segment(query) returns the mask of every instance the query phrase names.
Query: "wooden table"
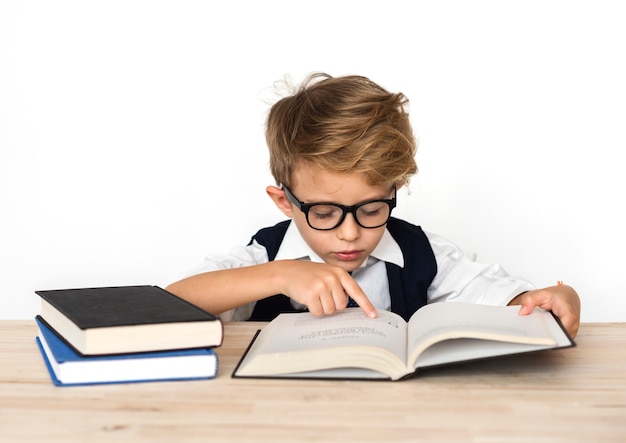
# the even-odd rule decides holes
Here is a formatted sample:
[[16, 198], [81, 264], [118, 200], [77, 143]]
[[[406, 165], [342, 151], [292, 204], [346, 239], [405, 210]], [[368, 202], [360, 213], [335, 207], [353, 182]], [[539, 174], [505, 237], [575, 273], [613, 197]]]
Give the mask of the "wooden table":
[[575, 348], [509, 357], [430, 370], [409, 380], [388, 382], [231, 379], [231, 372], [260, 323], [226, 323], [224, 345], [219, 349], [220, 375], [214, 380], [72, 387], [59, 388], [52, 385], [34, 339], [36, 327], [33, 321], [0, 321], [0, 442], [166, 442], [170, 443], [231, 441], [280, 442], [314, 441], [319, 442], [534, 442], [626, 442], [626, 323], [582, 324]]

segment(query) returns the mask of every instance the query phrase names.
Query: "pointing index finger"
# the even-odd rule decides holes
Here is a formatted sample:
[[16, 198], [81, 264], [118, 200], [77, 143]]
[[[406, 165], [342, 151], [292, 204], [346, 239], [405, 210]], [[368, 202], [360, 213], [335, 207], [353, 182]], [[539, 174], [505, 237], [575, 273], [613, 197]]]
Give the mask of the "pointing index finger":
[[359, 306], [363, 311], [369, 318], [377, 318], [377, 313], [376, 309], [365, 294], [357, 283], [351, 278], [344, 285], [344, 289], [347, 295], [351, 297]]

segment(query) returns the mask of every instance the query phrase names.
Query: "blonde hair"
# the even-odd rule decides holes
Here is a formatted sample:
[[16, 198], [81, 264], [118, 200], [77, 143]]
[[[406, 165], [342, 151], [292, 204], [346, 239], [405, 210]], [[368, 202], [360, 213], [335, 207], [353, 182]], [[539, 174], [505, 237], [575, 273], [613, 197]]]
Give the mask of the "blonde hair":
[[418, 171], [415, 159], [416, 145], [407, 110], [408, 100], [402, 93], [390, 93], [366, 77], [358, 76], [345, 76], [335, 78], [323, 73], [315, 73], [308, 76], [293, 95], [282, 98], [271, 107], [267, 120], [266, 139], [270, 153], [270, 169], [277, 183], [292, 184], [294, 168], [300, 164], [314, 165], [336, 173], [363, 173], [371, 186], [390, 183], [407, 184], [411, 176]]

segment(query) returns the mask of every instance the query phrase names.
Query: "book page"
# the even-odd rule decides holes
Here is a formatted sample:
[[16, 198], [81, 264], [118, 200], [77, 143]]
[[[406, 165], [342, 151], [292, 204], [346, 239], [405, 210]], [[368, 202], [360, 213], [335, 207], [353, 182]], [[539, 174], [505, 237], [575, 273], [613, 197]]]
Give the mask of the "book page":
[[317, 317], [309, 313], [282, 314], [263, 328], [243, 359], [237, 373], [241, 375], [271, 375], [342, 368], [365, 368], [382, 372], [393, 378], [397, 378], [406, 372], [406, 324], [401, 317], [390, 312], [380, 311], [375, 319], [368, 318], [360, 308], [350, 308], [332, 315]]
[[406, 361], [406, 324], [402, 318], [393, 313], [385, 311], [378, 311], [378, 317], [373, 319], [367, 317], [360, 308], [349, 308], [343, 311], [327, 316], [316, 316], [307, 312], [295, 314], [282, 314], [263, 328], [257, 340], [264, 353], [274, 353], [340, 346], [366, 345], [386, 348], [399, 357], [402, 361]]
[[[408, 342], [412, 362], [416, 358], [416, 354], [438, 342], [445, 340], [462, 338], [479, 339], [484, 342], [479, 345], [484, 349], [480, 353], [481, 358], [488, 354], [488, 340], [503, 342], [549, 347], [553, 347], [558, 344], [553, 335], [554, 329], [549, 328], [549, 323], [556, 323], [550, 313], [537, 309], [529, 316], [519, 316], [519, 306], [492, 306], [450, 302], [429, 304], [416, 312], [409, 322]], [[466, 345], [464, 352], [466, 357], [471, 356], [471, 350]], [[495, 356], [503, 354], [502, 345], [497, 351], [494, 345]], [[438, 352], [443, 352], [446, 347], [438, 345]]]
[[467, 338], [457, 338], [459, 339], [446, 340], [435, 343], [422, 351], [419, 355], [414, 363], [415, 368], [423, 368], [467, 361], [476, 360], [499, 356], [509, 355], [552, 348], [554, 346], [548, 345], [543, 345], [503, 342], [499, 341]]

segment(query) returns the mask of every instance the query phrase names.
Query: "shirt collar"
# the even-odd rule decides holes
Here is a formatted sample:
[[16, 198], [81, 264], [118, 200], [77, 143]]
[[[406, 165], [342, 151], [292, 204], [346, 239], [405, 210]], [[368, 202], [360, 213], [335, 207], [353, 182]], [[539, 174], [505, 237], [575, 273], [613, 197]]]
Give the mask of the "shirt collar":
[[[294, 223], [290, 223], [283, 240], [276, 255], [275, 260], [293, 259], [308, 259], [313, 262], [323, 263], [323, 259], [314, 252], [303, 239]], [[393, 263], [400, 267], [404, 267], [404, 258], [401, 250], [398, 244], [386, 228], [385, 231], [379, 243], [372, 253], [371, 257], [387, 262]], [[367, 264], [368, 260], [364, 260], [362, 267]]]

